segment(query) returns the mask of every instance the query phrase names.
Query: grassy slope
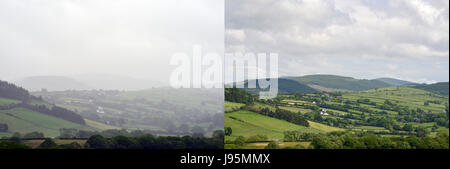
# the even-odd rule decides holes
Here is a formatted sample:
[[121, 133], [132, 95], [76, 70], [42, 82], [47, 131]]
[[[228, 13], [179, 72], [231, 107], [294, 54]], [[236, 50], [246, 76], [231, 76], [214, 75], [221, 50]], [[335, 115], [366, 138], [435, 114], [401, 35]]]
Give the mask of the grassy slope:
[[[226, 138], [226, 140], [234, 140], [237, 136], [241, 136], [248, 137], [258, 135], [263, 135], [267, 136], [270, 140], [282, 140], [284, 136], [283, 135], [283, 131], [297, 131], [312, 132], [317, 133], [322, 131], [315, 129], [301, 126], [281, 120], [261, 115], [253, 112], [247, 111], [238, 111], [234, 112], [225, 114], [225, 126], [232, 128], [233, 132], [232, 136]], [[237, 119], [229, 118], [233, 117]]]
[[293, 112], [298, 113], [299, 111], [302, 115], [303, 114], [313, 111], [309, 109], [304, 109], [296, 107], [283, 106], [279, 106], [280, 109], [282, 109]]
[[36, 112], [23, 108], [16, 108], [9, 110], [0, 110], [0, 123], [4, 123], [8, 125], [10, 133], [11, 132], [27, 133], [35, 131], [44, 132], [45, 136], [54, 137], [59, 136], [59, 128], [74, 128], [86, 130], [93, 130], [93, 127], [84, 126], [51, 116]]
[[[283, 78], [278, 78], [278, 92], [280, 93], [284, 93], [303, 92], [313, 92], [317, 91], [317, 90], [305, 84], [300, 83], [294, 80]], [[245, 83], [245, 90], [250, 93], [258, 95], [260, 91], [267, 91], [270, 89], [266, 88], [264, 89], [260, 88], [259, 84], [257, 80], [251, 80]], [[253, 83], [256, 84], [256, 88], [248, 88], [248, 84], [251, 83], [249, 84]]]
[[[81, 145], [83, 147], [87, 140], [81, 139], [54, 139], [55, 143], [59, 145], [66, 144], [72, 144], [70, 143], [75, 142]], [[34, 139], [32, 140], [24, 140], [23, 143], [34, 148], [37, 148], [41, 143], [45, 141], [46, 140], [40, 139]]]
[[[343, 98], [356, 101], [354, 100], [365, 98], [367, 98], [374, 102], [378, 104], [383, 104], [385, 100], [390, 100], [390, 101], [400, 105], [407, 106], [414, 109], [418, 108], [431, 111], [434, 113], [441, 113], [445, 107], [443, 103], [448, 103], [448, 97], [429, 92], [424, 90], [407, 87], [391, 87], [387, 88], [369, 90], [364, 92], [358, 92], [346, 94], [343, 97]], [[424, 106], [424, 102], [428, 100], [433, 101], [438, 100], [442, 102], [442, 104], [434, 104], [430, 103], [429, 106]]]
[[225, 111], [229, 111], [236, 110], [243, 106], [245, 106], [245, 104], [241, 103], [237, 103], [233, 102], [225, 101], [224, 105], [225, 109]]
[[[378, 106], [384, 104], [384, 100], [388, 100], [392, 102], [403, 106], [407, 106], [411, 109], [415, 109], [419, 108], [426, 111], [430, 111], [434, 113], [442, 113], [446, 103], [448, 104], [448, 97], [433, 93], [423, 90], [410, 87], [389, 87], [387, 88], [375, 89], [362, 92], [357, 92], [345, 93], [343, 96], [344, 100], [350, 100], [355, 101], [358, 99], [365, 99], [367, 98], [371, 100], [369, 101], [376, 102]], [[352, 129], [355, 130], [386, 131], [389, 131], [381, 127], [369, 126], [357, 126]], [[299, 111], [303, 113], [302, 108], [300, 107], [280, 106], [280, 108], [295, 112]], [[410, 123], [416, 126], [422, 126], [427, 128], [431, 131], [431, 127], [436, 123], [423, 123], [421, 124], [417, 123]], [[371, 105], [361, 104], [360, 106], [373, 110], [378, 111], [384, 111]], [[441, 101], [441, 104], [437, 104], [431, 103], [427, 106], [424, 106], [424, 102], [428, 100], [431, 101]], [[395, 119], [398, 113], [394, 111], [389, 111], [383, 110], [389, 113], [387, 114]], [[332, 104], [337, 104], [344, 105], [344, 103], [335, 102], [330, 100], [325, 103]], [[346, 112], [330, 109], [326, 110], [340, 113], [347, 114]], [[329, 118], [342, 119], [341, 117], [327, 116]], [[290, 102], [303, 102], [305, 101], [283, 100]], [[351, 110], [356, 113], [362, 113], [358, 111]], [[384, 115], [375, 115], [378, 116], [386, 116]], [[349, 119], [353, 121], [353, 119]]]
[[321, 131], [328, 132], [341, 131], [345, 131], [345, 129], [337, 128], [338, 127], [333, 127], [323, 124], [315, 122], [309, 121], [308, 121], [310, 125], [310, 127]]
[[[295, 147], [295, 146], [300, 145], [306, 148], [310, 146], [310, 142], [280, 142], [278, 144], [280, 148]], [[257, 143], [248, 143], [242, 148], [247, 149], [263, 149], [267, 146], [269, 142], [259, 142]], [[225, 147], [226, 148], [227, 148], [226, 144]]]
[[381, 88], [390, 86], [392, 86], [384, 82], [376, 80], [364, 80], [356, 79], [349, 77], [338, 76], [332, 75], [307, 75], [309, 76], [293, 77], [288, 77], [288, 79], [291, 79], [303, 84], [312, 84], [320, 86], [331, 89], [349, 90], [352, 91], [362, 91], [377, 88]]
[[109, 125], [94, 121], [88, 119], [84, 119], [86, 123], [86, 125], [100, 130], [118, 129], [119, 129], [121, 128]]
[[4, 98], [0, 97], [0, 106], [2, 106], [7, 105], [20, 103], [21, 101], [9, 99]]
[[421, 89], [436, 93], [448, 96], [449, 94], [449, 82], [439, 82], [441, 83], [437, 83], [428, 85], [423, 85], [417, 86], [415, 87]]

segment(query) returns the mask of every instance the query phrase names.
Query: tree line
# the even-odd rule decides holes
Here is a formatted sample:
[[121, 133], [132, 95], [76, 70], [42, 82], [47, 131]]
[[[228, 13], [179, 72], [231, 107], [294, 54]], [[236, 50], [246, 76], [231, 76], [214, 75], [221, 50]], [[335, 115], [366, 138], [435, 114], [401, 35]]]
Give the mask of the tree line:
[[21, 103], [6, 105], [0, 106], [0, 110], [7, 110], [19, 107], [27, 108], [28, 109], [45, 114], [72, 122], [83, 125], [85, 125], [85, 121], [81, 116], [74, 112], [64, 108], [60, 107], [54, 105], [50, 108], [45, 105], [34, 105], [29, 103], [31, 99], [39, 100], [43, 102], [43, 100], [34, 96], [31, 96], [28, 91], [21, 87], [18, 87], [13, 84], [4, 81], [0, 81], [0, 97], [8, 98], [9, 99], [13, 99], [21, 101]]
[[277, 110], [273, 111], [266, 107], [267, 108], [257, 109], [253, 109], [248, 106], [247, 106], [243, 109], [246, 109], [260, 114], [266, 116], [282, 120], [299, 125], [309, 127], [309, 123], [305, 117], [299, 113], [295, 113], [287, 110], [277, 108], [275, 109]]
[[315, 133], [304, 133], [296, 131], [290, 131], [284, 133], [284, 141], [289, 142], [295, 142], [299, 141], [304, 142], [311, 142], [310, 148], [319, 149], [449, 149], [449, 136], [448, 132], [439, 132], [436, 137], [424, 137], [410, 136], [390, 137], [386, 137], [363, 133], [351, 134], [347, 132], [332, 132], [327, 134]]
[[[180, 137], [176, 136], [157, 136], [150, 134], [139, 136], [125, 136], [119, 135], [108, 138], [98, 134], [90, 136], [83, 145], [75, 141], [71, 143], [58, 145], [53, 139], [47, 138], [36, 148], [39, 149], [223, 149], [224, 132], [221, 130], [216, 130], [211, 137], [206, 137], [184, 136]], [[25, 144], [19, 139], [12, 139], [5, 141], [0, 141], [0, 149], [31, 149], [31, 147]]]
[[254, 102], [254, 98], [248, 93], [246, 91], [237, 89], [238, 88], [232, 87], [234, 88], [226, 88], [225, 91], [225, 101], [235, 102], [238, 103], [250, 104]]
[[26, 101], [30, 96], [28, 91], [21, 87], [17, 87], [17, 86], [11, 83], [5, 82], [7, 81], [1, 81], [0, 79], [0, 97], [2, 97], [10, 99], [18, 100], [22, 101]]

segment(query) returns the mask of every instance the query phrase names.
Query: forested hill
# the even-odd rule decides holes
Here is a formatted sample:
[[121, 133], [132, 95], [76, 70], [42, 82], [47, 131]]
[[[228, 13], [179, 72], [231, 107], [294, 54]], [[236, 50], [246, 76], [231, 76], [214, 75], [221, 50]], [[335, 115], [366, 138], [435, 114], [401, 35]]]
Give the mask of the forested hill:
[[382, 81], [377, 80], [357, 79], [350, 77], [339, 76], [333, 75], [306, 75], [308, 76], [292, 77], [286, 77], [286, 79], [290, 79], [298, 82], [302, 84], [309, 85], [319, 86], [324, 88], [340, 90], [359, 91], [363, 91], [378, 88], [382, 88], [392, 86], [392, 85]]
[[16, 100], [25, 101], [30, 98], [29, 92], [23, 88], [22, 87], [18, 87], [13, 84], [3, 81], [0, 80], [0, 97], [6, 98], [8, 99], [12, 99]]
[[420, 85], [414, 87], [420, 89], [421, 89], [435, 93], [448, 96], [449, 94], [449, 82], [440, 82], [438, 83], [426, 85]]
[[[281, 77], [273, 80], [278, 80], [278, 89], [279, 93], [312, 93], [318, 91], [324, 91], [328, 92], [339, 91], [364, 91], [373, 89], [389, 87], [394, 86], [423, 86], [420, 84], [403, 80], [391, 78], [363, 79], [358, 79], [350, 77], [341, 76], [333, 75], [308, 75], [304, 76]], [[246, 91], [252, 94], [259, 94], [257, 92], [269, 90], [267, 89], [260, 89], [258, 84], [257, 79], [253, 79], [242, 82], [245, 86]], [[257, 86], [257, 88], [249, 88], [247, 87], [249, 83], [255, 83]], [[423, 88], [431, 88], [430, 90], [439, 86], [439, 84], [435, 86], [425, 87]], [[439, 89], [435, 90], [439, 90], [438, 93], [445, 93], [445, 90]]]
[[383, 81], [383, 82], [396, 86], [415, 86], [420, 84], [408, 81], [402, 80], [391, 78], [376, 78], [378, 79], [373, 79], [376, 80]]
[[250, 94], [243, 90], [242, 90], [235, 88], [226, 88], [225, 91], [225, 101], [240, 103], [249, 104], [253, 103], [254, 99]]
[[92, 88], [89, 86], [75, 79], [70, 78], [61, 76], [35, 76], [33, 77], [28, 77], [21, 80], [13, 83], [26, 89], [32, 92], [35, 91], [40, 91], [43, 89], [45, 89], [49, 91], [54, 91], [75, 90], [88, 90]]
[[[293, 80], [281, 78], [277, 78], [279, 79], [270, 79], [273, 80], [278, 80], [278, 92], [281, 93], [291, 93], [304, 92], [308, 93], [311, 92], [316, 92], [317, 90], [306, 85]], [[264, 89], [260, 88], [258, 81], [259, 80], [249, 80], [244, 83], [244, 90], [252, 94], [258, 95], [260, 91], [267, 91], [270, 89], [268, 88]], [[256, 88], [248, 88], [249, 84], [250, 84], [252, 83], [256, 84]]]
[[79, 124], [85, 125], [84, 119], [79, 115], [72, 111], [47, 103], [43, 100], [34, 96], [31, 96], [28, 91], [21, 87], [17, 87], [16, 85], [0, 80], [0, 99], [4, 100], [5, 103], [0, 104], [0, 110], [10, 110], [19, 108], [23, 108], [37, 112], [55, 117], [72, 122]]

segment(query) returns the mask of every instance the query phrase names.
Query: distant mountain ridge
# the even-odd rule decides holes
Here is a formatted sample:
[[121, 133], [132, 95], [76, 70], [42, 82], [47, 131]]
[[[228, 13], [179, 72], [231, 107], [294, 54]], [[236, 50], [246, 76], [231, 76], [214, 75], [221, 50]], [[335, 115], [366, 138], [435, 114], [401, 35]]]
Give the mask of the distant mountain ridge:
[[[358, 79], [350, 77], [341, 76], [333, 75], [308, 75], [304, 76], [297, 76], [282, 77], [278, 78], [278, 88], [280, 93], [310, 92], [323, 91], [329, 92], [336, 91], [364, 91], [372, 89], [383, 88], [394, 86], [405, 86], [419, 88], [441, 94], [448, 95], [448, 81], [446, 86], [445, 82], [431, 85], [421, 84], [413, 82], [391, 78], [363, 79]], [[263, 91], [263, 89], [255, 88], [257, 89], [251, 89], [247, 88], [248, 83], [257, 80], [249, 80], [242, 82], [237, 82], [246, 86], [245, 90], [253, 94], [259, 91]], [[230, 86], [229, 84], [226, 86]]]
[[383, 82], [396, 86], [414, 86], [419, 85], [421, 84], [413, 82], [402, 80], [401, 80], [393, 78], [376, 78], [378, 79], [373, 79], [376, 80], [383, 81]]
[[109, 75], [79, 75], [77, 76], [72, 76], [68, 77], [64, 76], [37, 76], [27, 77], [21, 80], [14, 82], [17, 86], [20, 86], [30, 91], [40, 91], [43, 89], [50, 91], [81, 90], [91, 90], [95, 89], [100, 90], [140, 90], [149, 89], [155, 87], [159, 87], [166, 86], [164, 83], [156, 81], [146, 79], [130, 78], [132, 77]]
[[[313, 92], [317, 91], [317, 90], [308, 86], [309, 85], [302, 84], [293, 80], [280, 78], [279, 80], [278, 78], [278, 92], [280, 93], [284, 93], [303, 92]], [[244, 86], [245, 86], [246, 91], [253, 94], [257, 94], [257, 92], [264, 91], [268, 91], [269, 89], [270, 88], [264, 89], [259, 88], [259, 84], [257, 80], [250, 80], [246, 82], [245, 82]], [[249, 83], [255, 83], [257, 88], [248, 88]]]
[[41, 98], [30, 95], [28, 91], [11, 83], [4, 81], [0, 81], [0, 98], [9, 99], [13, 99], [14, 103], [5, 104], [0, 106], [0, 110], [11, 110], [19, 108], [23, 108], [44, 114], [58, 118], [75, 123], [82, 125], [86, 124], [83, 118], [79, 115], [72, 111], [50, 104], [46, 102]]
[[357, 79], [350, 77], [341, 76], [333, 75], [305, 75], [307, 76], [291, 77], [287, 77], [285, 78], [290, 79], [306, 85], [314, 85], [319, 86], [330, 89], [337, 90], [359, 91], [363, 91], [372, 89], [377, 88], [382, 88], [392, 86], [392, 85], [382, 81], [377, 80]]
[[440, 95], [445, 95], [449, 96], [449, 82], [440, 82], [438, 83], [422, 85], [415, 86], [415, 88], [421, 89], [435, 93], [442, 94]]
[[18, 86], [20, 86], [30, 91], [39, 91], [43, 89], [45, 89], [51, 91], [77, 90], [88, 90], [92, 89], [92, 88], [85, 84], [72, 78], [61, 76], [34, 76], [32, 77], [28, 77], [16, 82], [13, 83], [17, 85]]

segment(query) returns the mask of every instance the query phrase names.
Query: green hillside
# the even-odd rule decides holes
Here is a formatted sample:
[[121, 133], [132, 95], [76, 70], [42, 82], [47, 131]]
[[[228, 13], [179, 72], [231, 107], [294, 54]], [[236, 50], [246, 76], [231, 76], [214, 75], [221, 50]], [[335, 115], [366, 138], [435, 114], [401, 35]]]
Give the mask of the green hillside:
[[252, 112], [243, 110], [225, 114], [225, 127], [231, 127], [233, 131], [232, 135], [226, 138], [226, 140], [233, 140], [239, 136], [243, 136], [247, 138], [252, 136], [261, 135], [267, 136], [271, 140], [282, 140], [284, 136], [282, 132], [289, 131], [301, 131], [315, 133], [323, 132], [319, 130], [298, 125], [274, 118], [269, 117], [265, 116]]
[[409, 86], [418, 85], [418, 84], [413, 82], [407, 81], [391, 78], [378, 78], [373, 80], [377, 80], [382, 81], [384, 82], [394, 86]]
[[[383, 104], [387, 100], [388, 100], [398, 105], [402, 106], [406, 106], [413, 109], [417, 109], [418, 108], [423, 110], [432, 112], [437, 113], [441, 113], [445, 108], [445, 103], [448, 103], [448, 97], [447, 97], [430, 92], [424, 90], [407, 87], [387, 87], [389, 88], [376, 89], [355, 93], [350, 93], [343, 95], [343, 99], [348, 99], [352, 101], [357, 101], [357, 99], [371, 99], [369, 100], [376, 103], [379, 105]], [[439, 101], [441, 104], [436, 104], [432, 103], [425, 105], [425, 101]]]
[[33, 132], [41, 132], [47, 137], [55, 137], [60, 135], [60, 129], [65, 128], [69, 128], [85, 130], [94, 130], [95, 128], [87, 126], [83, 118], [75, 112], [56, 106], [45, 101], [40, 97], [31, 96], [28, 91], [11, 83], [4, 81], [0, 81], [0, 133], [0, 137], [9, 137], [16, 133], [25, 134]]
[[[323, 92], [302, 93], [296, 92], [279, 94], [277, 98], [259, 100], [255, 97], [254, 102], [245, 106], [240, 110], [225, 114], [225, 129], [229, 134], [225, 137], [226, 143], [225, 148], [230, 149], [263, 148], [268, 145], [268, 140], [277, 141], [281, 148], [285, 147], [294, 148], [303, 148], [297, 144], [302, 144], [304, 148], [314, 148], [323, 147], [340, 149], [344, 147], [357, 148], [359, 146], [341, 144], [341, 140], [350, 139], [363, 140], [367, 137], [374, 136], [380, 140], [389, 139], [394, 142], [406, 137], [428, 140], [448, 138], [448, 96], [413, 87], [401, 86], [392, 86], [383, 88], [377, 88], [361, 91]], [[280, 109], [299, 115], [308, 121], [309, 125], [301, 126], [285, 121], [289, 117], [289, 113], [282, 115]], [[449, 144], [444, 142], [434, 145], [427, 143], [418, 143], [408, 142], [407, 148], [444, 147]], [[385, 148], [376, 144], [370, 143], [363, 143], [367, 147]], [[393, 145], [392, 148], [405, 148], [400, 145]], [[346, 79], [349, 83], [356, 80]], [[326, 146], [322, 146], [323, 142], [328, 142]], [[361, 84], [360, 80], [355, 82]]]
[[39, 91], [43, 89], [45, 89], [49, 91], [54, 91], [75, 90], [88, 90], [92, 88], [74, 79], [66, 77], [60, 76], [36, 76], [34, 77], [28, 77], [14, 83], [19, 86], [21, 86], [30, 91]]
[[[212, 133], [212, 131], [219, 128], [223, 128], [223, 90], [217, 89], [176, 89], [168, 88], [157, 88], [145, 90], [133, 91], [98, 90], [80, 91], [35, 92], [32, 92], [33, 95], [44, 98], [47, 101], [56, 105], [73, 111], [85, 118], [92, 121], [85, 120], [87, 125], [91, 125], [102, 128], [109, 128], [114, 127], [133, 130], [149, 130], [154, 131], [154, 133], [170, 135], [179, 134], [178, 132], [184, 132], [183, 134], [194, 131], [192, 129], [201, 128], [205, 135]], [[183, 130], [177, 130], [180, 125]], [[91, 121], [100, 122], [100, 125]], [[108, 126], [101, 125], [106, 123]]]
[[21, 102], [21, 101], [10, 99], [0, 97], [0, 106], [5, 106], [13, 104], [17, 104]]
[[439, 83], [432, 84], [426, 85], [421, 85], [414, 87], [416, 88], [425, 90], [436, 93], [448, 96], [449, 94], [449, 82], [441, 82]]
[[287, 77], [287, 79], [290, 79], [306, 85], [317, 85], [326, 88], [338, 90], [359, 91], [361, 91], [378, 88], [382, 88], [391, 86], [393, 86], [389, 84], [381, 81], [375, 80], [357, 79], [349, 77], [338, 76], [334, 75], [306, 75], [308, 76], [294, 77]]
[[[290, 79], [279, 78], [278, 81], [278, 92], [281, 93], [285, 93], [304, 92], [316, 92], [317, 90], [306, 85]], [[245, 90], [253, 94], [260, 94], [257, 92], [263, 91], [267, 91], [270, 89], [263, 89], [259, 88], [259, 83], [256, 81], [258, 80], [251, 80], [245, 83]], [[248, 88], [248, 84], [250, 83], [255, 83], [257, 87], [258, 88]]]
[[8, 110], [0, 110], [0, 123], [7, 124], [9, 129], [9, 133], [19, 132], [23, 134], [32, 132], [36, 131], [41, 132], [47, 137], [54, 137], [59, 136], [59, 128], [74, 128], [84, 130], [93, 130], [93, 128], [74, 123], [58, 118], [37, 112], [24, 108], [15, 108]]
[[224, 105], [225, 111], [226, 112], [237, 110], [246, 105], [242, 103], [237, 103], [233, 102], [225, 101]]

